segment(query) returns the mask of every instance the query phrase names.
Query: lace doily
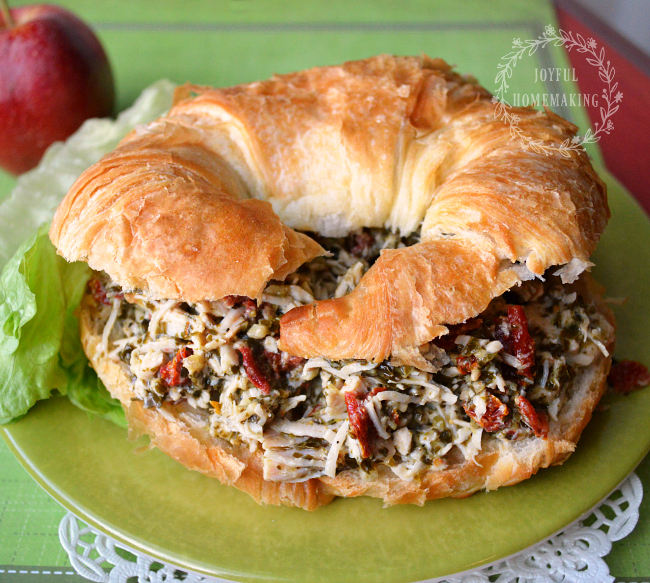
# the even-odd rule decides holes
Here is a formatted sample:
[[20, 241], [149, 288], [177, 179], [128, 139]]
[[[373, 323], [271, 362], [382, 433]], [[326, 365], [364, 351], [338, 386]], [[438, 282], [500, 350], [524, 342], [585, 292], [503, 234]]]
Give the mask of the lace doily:
[[[613, 542], [626, 537], [637, 524], [643, 492], [641, 481], [633, 472], [607, 499], [580, 519], [549, 539], [495, 564], [470, 572], [435, 580], [441, 583], [614, 583], [614, 577], [610, 576], [608, 567], [603, 558], [610, 552]], [[68, 513], [59, 524], [59, 538], [73, 566], [80, 575], [91, 581], [105, 583], [160, 583], [182, 582], [187, 583], [225, 583], [226, 580], [195, 574], [155, 560], [139, 553], [115, 541]], [[419, 583], [434, 583], [433, 579]]]

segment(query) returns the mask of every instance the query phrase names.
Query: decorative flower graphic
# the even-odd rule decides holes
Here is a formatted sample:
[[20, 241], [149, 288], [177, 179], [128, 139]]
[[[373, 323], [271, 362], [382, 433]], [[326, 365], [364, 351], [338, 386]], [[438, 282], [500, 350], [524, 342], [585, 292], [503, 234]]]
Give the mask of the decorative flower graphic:
[[[511, 135], [523, 141], [523, 148], [548, 155], [553, 151], [557, 151], [566, 157], [570, 157], [570, 151], [582, 150], [584, 145], [599, 141], [602, 133], [609, 134], [614, 127], [611, 117], [615, 114], [623, 97], [623, 93], [617, 90], [619, 84], [614, 82], [615, 69], [605, 58], [604, 47], [597, 53], [597, 43], [592, 37], [587, 40], [580, 34], [575, 35], [560, 29], [557, 33], [553, 25], [547, 25], [543, 34], [536, 39], [528, 39], [522, 42], [520, 38], [513, 38], [512, 45], [514, 51], [504, 56], [498, 66], [498, 71], [495, 81], [498, 87], [492, 100], [496, 105], [494, 114], [497, 119], [502, 119], [510, 125]], [[575, 48], [578, 53], [588, 53], [587, 62], [598, 69], [599, 77], [606, 85], [601, 94], [606, 106], [600, 107], [601, 121], [594, 124], [595, 131], [588, 129], [583, 137], [576, 136], [566, 140], [558, 147], [552, 147], [539, 140], [534, 140], [525, 134], [519, 126], [520, 116], [510, 112], [512, 108], [505, 99], [504, 95], [509, 87], [508, 82], [518, 61], [526, 54], [531, 57], [540, 47], [544, 48], [551, 43], [555, 46], [563, 46], [569, 51]]]

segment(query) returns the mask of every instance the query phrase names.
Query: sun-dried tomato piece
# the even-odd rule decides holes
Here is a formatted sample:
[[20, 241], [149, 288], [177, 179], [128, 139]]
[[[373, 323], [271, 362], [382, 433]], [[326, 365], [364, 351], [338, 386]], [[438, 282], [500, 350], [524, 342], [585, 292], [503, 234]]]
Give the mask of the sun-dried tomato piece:
[[448, 325], [449, 332], [445, 335], [437, 338], [432, 341], [436, 346], [447, 351], [451, 350], [456, 346], [455, 341], [457, 337], [478, 328], [483, 324], [483, 320], [480, 318], [472, 318], [463, 323], [452, 325]]
[[370, 457], [372, 453], [371, 446], [371, 440], [374, 435], [374, 427], [369, 419], [369, 415], [364, 405], [364, 399], [359, 399], [351, 392], [345, 392], [345, 399], [348, 417], [353, 436], [358, 440], [360, 447], [362, 457], [365, 459]]
[[223, 297], [221, 301], [228, 307], [231, 308], [238, 304], [242, 304], [246, 307], [245, 316], [251, 316], [255, 314], [257, 310], [257, 305], [255, 301], [249, 297], [245, 296], [235, 295], [230, 295]]
[[530, 401], [521, 395], [517, 395], [515, 398], [515, 404], [519, 410], [520, 413], [523, 420], [531, 429], [534, 433], [536, 437], [547, 438], [549, 426], [548, 418], [544, 412], [534, 408]]
[[282, 355], [280, 352], [276, 353], [270, 352], [265, 349], [263, 354], [269, 365], [277, 374], [281, 374], [283, 368], [282, 363]]
[[381, 387], [381, 386], [373, 389], [367, 393], [366, 398], [370, 398], [379, 393], [386, 391], [388, 389], [385, 387]]
[[306, 360], [303, 358], [298, 356], [288, 355], [287, 353], [283, 353], [283, 362], [282, 364], [284, 373], [296, 368], [302, 364]]
[[478, 362], [474, 354], [469, 356], [460, 356], [457, 358], [456, 365], [460, 374], [465, 375], [470, 374], [472, 370], [478, 366]]
[[160, 367], [158, 373], [163, 382], [168, 386], [179, 386], [189, 382], [188, 378], [182, 376], [182, 364], [184, 359], [193, 354], [193, 350], [186, 346], [184, 346], [176, 352], [173, 358], [165, 364]]
[[650, 371], [642, 364], [638, 362], [629, 360], [623, 360], [613, 365], [608, 376], [608, 380], [615, 392], [625, 395], [646, 386], [650, 385]]
[[88, 282], [88, 288], [96, 303], [101, 304], [107, 305], [111, 305], [111, 303], [107, 297], [106, 291], [101, 281], [97, 278], [91, 278]]
[[506, 418], [509, 412], [507, 405], [502, 402], [495, 396], [489, 393], [486, 399], [486, 410], [481, 417], [476, 414], [473, 404], [464, 404], [463, 407], [466, 413], [480, 426], [487, 432], [495, 432], [503, 429], [506, 425]]
[[263, 354], [269, 365], [277, 375], [280, 375], [288, 372], [294, 369], [304, 362], [306, 360], [301, 357], [290, 355], [288, 353], [282, 352], [275, 353], [265, 350], [264, 350]]
[[228, 295], [223, 297], [221, 301], [229, 308], [233, 308], [236, 304], [248, 299], [247, 296], [232, 295]]
[[365, 231], [360, 232], [362, 233], [355, 234], [353, 239], [354, 243], [351, 248], [351, 252], [353, 255], [362, 256], [375, 242], [374, 236], [369, 233]]
[[522, 364], [522, 368], [517, 370], [519, 375], [532, 379], [533, 377], [533, 370], [535, 363], [535, 344], [529, 332], [527, 319], [522, 306], [518, 305], [508, 306], [507, 317], [496, 318], [495, 324], [495, 339], [500, 341], [504, 347], [505, 352], [513, 356]]
[[273, 370], [268, 360], [258, 359], [251, 348], [247, 346], [243, 346], [237, 349], [241, 354], [245, 371], [250, 381], [265, 394], [269, 394], [273, 385], [276, 383], [277, 379]]

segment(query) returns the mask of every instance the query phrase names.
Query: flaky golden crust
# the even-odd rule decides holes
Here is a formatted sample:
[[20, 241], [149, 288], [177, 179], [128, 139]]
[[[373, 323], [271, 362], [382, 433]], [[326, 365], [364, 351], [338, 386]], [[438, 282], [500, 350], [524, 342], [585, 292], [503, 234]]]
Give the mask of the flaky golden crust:
[[[96, 319], [94, 302], [86, 295], [79, 313], [82, 343], [93, 366], [112, 395], [120, 400], [125, 410], [132, 436], [148, 434], [155, 445], [188, 468], [218, 479], [224, 484], [232, 485], [249, 494], [259, 503], [294, 506], [312, 510], [331, 501], [334, 496], [350, 497], [366, 495], [381, 498], [386, 505], [411, 503], [423, 505], [425, 501], [445, 497], [464, 497], [482, 489], [491, 490], [518, 483], [536, 473], [539, 469], [563, 463], [574, 450], [581, 434], [605, 390], [611, 359], [600, 354], [590, 366], [578, 372], [568, 400], [560, 411], [557, 421], [551, 421], [547, 440], [531, 437], [520, 441], [500, 441], [484, 435], [482, 449], [475, 461], [460, 459], [441, 470], [430, 469], [418, 480], [402, 481], [387, 467], [379, 466], [376, 475], [370, 478], [354, 470], [341, 471], [335, 478], [323, 477], [300, 483], [273, 482], [264, 480], [259, 454], [251, 454], [246, 447], [236, 448], [222, 440], [211, 437], [205, 427], [206, 417], [189, 407], [165, 404], [159, 409], [145, 409], [140, 401], [131, 400], [132, 391], [125, 364], [111, 361], [98, 350], [103, 324]], [[586, 273], [573, 285], [586, 301], [594, 304], [599, 312], [613, 325], [613, 316], [601, 299], [602, 291]], [[614, 331], [606, 343], [609, 351], [613, 351]]]
[[[353, 358], [382, 361], [391, 355], [400, 361], [427, 370], [429, 366], [421, 356], [417, 347], [446, 332], [447, 328], [440, 324], [461, 322], [483, 311], [494, 295], [500, 295], [520, 281], [513, 271], [501, 269], [500, 259], [489, 246], [464, 239], [437, 239], [406, 248], [383, 252], [380, 258], [351, 293], [341, 298], [319, 302], [293, 309], [282, 318], [280, 347], [284, 350], [307, 358], [323, 354], [335, 359]], [[445, 280], [445, 286], [430, 283]]]
[[230, 294], [258, 297], [270, 279], [282, 279], [306, 261], [324, 253], [323, 249], [312, 239], [283, 225], [268, 202], [250, 198], [238, 175], [226, 161], [212, 152], [203, 134], [195, 129], [160, 120], [143, 133], [134, 132], [114, 151], [84, 173], [75, 183], [56, 212], [49, 236], [67, 260], [86, 260], [91, 267], [108, 273], [125, 288], [149, 290], [161, 297], [197, 301], [217, 299]]
[[[548, 267], [575, 262], [574, 274], [584, 269], [609, 216], [604, 189], [583, 151], [568, 151], [565, 157], [556, 149], [575, 135], [576, 128], [554, 114], [519, 108], [520, 129], [546, 147], [547, 155], [522, 148], [506, 123], [495, 119], [491, 95], [477, 84], [456, 74], [442, 60], [384, 55], [335, 67], [318, 68], [226, 89], [183, 87], [169, 115], [127, 137], [117, 150], [81, 176], [57, 213], [51, 231], [52, 239], [66, 259], [86, 259], [94, 269], [106, 271], [123, 286], [141, 288], [159, 296], [193, 301], [233, 294], [258, 297], [267, 281], [282, 278], [323, 250], [294, 228], [337, 237], [359, 227], [386, 227], [408, 233], [422, 224], [422, 242], [405, 250], [385, 251], [351, 295], [290, 312], [281, 321], [281, 347], [296, 355], [381, 360], [390, 354], [404, 362], [418, 362], [415, 347], [445, 332], [445, 325], [457, 323], [484, 310], [490, 300], [531, 273], [541, 275]], [[462, 269], [480, 290], [460, 284]]]

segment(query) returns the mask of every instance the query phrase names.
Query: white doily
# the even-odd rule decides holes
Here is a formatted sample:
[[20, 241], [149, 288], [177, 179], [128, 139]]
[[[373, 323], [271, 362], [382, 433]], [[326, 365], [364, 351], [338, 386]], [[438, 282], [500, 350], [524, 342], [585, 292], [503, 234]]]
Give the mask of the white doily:
[[[437, 583], [614, 583], [614, 577], [610, 576], [608, 567], [603, 558], [611, 551], [612, 543], [627, 536], [637, 524], [643, 492], [641, 481], [633, 472], [607, 499], [580, 519], [549, 539], [503, 561], [474, 571], [436, 580]], [[137, 583], [204, 583], [225, 582], [226, 580], [198, 575], [155, 560], [130, 549], [82, 522], [69, 512], [60, 523], [59, 534], [61, 543], [68, 554], [72, 565], [79, 574], [91, 581], [105, 583], [131, 583], [137, 578]]]

